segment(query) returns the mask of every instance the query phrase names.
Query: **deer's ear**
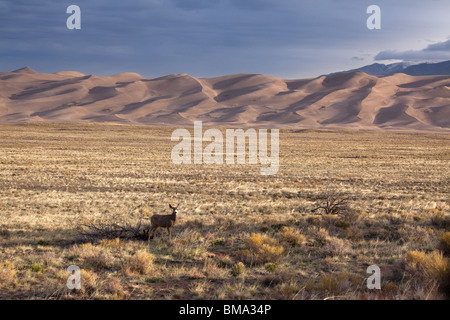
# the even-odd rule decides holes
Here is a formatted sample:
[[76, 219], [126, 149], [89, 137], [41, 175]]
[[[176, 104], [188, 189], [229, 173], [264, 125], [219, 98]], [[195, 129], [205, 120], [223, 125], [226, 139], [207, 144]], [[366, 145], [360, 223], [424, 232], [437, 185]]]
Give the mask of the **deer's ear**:
[[169, 203], [169, 208], [173, 209], [172, 205], [170, 204]]

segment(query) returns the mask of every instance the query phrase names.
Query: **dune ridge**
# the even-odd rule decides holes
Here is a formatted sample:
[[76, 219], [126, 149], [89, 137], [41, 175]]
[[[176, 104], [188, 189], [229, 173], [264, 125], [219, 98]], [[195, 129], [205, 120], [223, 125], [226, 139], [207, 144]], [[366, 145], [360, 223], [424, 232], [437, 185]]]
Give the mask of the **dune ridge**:
[[35, 122], [86, 122], [175, 126], [189, 126], [196, 120], [202, 120], [205, 126], [229, 126], [310, 129], [405, 130], [450, 131], [450, 76], [412, 76], [404, 74], [397, 74], [386, 76], [373, 76], [359, 71], [342, 73], [308, 79], [287, 80], [260, 74], [237, 74], [211, 78], [196, 78], [186, 74], [175, 74], [157, 78], [147, 79], [135, 73], [124, 73], [112, 76], [100, 77], [82, 74], [75, 71], [63, 71], [51, 74], [39, 73], [28, 67], [10, 72], [0, 72], [0, 124], [19, 124]]

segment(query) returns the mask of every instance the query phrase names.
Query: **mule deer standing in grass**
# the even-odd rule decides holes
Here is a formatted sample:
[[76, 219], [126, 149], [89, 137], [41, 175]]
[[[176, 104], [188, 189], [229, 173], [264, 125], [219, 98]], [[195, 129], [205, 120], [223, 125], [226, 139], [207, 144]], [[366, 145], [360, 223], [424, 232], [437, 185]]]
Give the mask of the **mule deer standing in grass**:
[[[178, 213], [177, 209], [179, 205], [179, 204], [175, 207], [170, 204], [169, 205], [169, 206], [172, 210], [172, 214], [168, 215], [153, 215], [151, 218], [151, 225], [149, 229], [148, 230], [144, 230], [144, 237], [148, 237], [148, 241], [149, 240], [153, 239], [156, 231], [159, 227], [166, 228], [167, 228], [169, 236], [169, 241], [171, 241], [171, 238], [172, 228], [175, 224], [177, 216], [175, 215]], [[150, 236], [150, 232], [151, 230], [151, 234]]]

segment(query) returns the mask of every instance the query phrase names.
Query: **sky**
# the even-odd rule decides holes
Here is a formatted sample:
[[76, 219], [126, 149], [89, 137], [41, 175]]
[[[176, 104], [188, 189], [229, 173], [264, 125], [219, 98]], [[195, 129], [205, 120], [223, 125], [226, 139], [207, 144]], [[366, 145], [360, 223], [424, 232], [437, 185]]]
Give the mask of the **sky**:
[[[258, 73], [290, 79], [313, 77], [328, 73], [351, 69], [374, 63], [442, 61], [450, 59], [450, 0], [197, 0], [0, 0], [0, 71], [10, 71], [27, 66], [39, 72], [75, 71], [102, 76], [133, 71], [149, 78], [171, 74], [185, 73], [198, 77], [210, 77], [238, 73]], [[69, 5], [78, 5], [81, 10], [81, 30], [69, 30], [66, 26], [67, 15], [66, 10]], [[370, 15], [366, 12], [369, 5], [378, 5], [381, 10], [381, 30], [368, 30], [366, 23]]]

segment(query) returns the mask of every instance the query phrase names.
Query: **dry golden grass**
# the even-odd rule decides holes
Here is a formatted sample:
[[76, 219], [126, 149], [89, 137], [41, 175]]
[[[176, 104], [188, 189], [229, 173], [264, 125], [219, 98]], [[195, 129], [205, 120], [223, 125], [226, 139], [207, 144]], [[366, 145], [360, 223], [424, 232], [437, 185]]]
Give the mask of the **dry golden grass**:
[[445, 278], [450, 271], [450, 263], [449, 259], [445, 258], [441, 252], [434, 251], [428, 254], [424, 252], [420, 251], [409, 251], [406, 255], [406, 259], [409, 268], [411, 268], [413, 273], [416, 273], [416, 276], [420, 276], [434, 280], [439, 281]]
[[439, 239], [440, 241], [440, 248], [444, 253], [445, 254], [450, 256], [450, 232], [446, 232], [441, 235]]
[[266, 234], [252, 233], [245, 241], [245, 245], [244, 249], [240, 250], [238, 254], [242, 259], [250, 265], [272, 262], [278, 261], [282, 256], [284, 252], [284, 247], [275, 239]]
[[[313, 131], [281, 131], [280, 136], [280, 171], [274, 176], [259, 175], [260, 165], [173, 165], [170, 158], [173, 143], [170, 139], [173, 129], [134, 126], [79, 124], [0, 126], [0, 298], [29, 299], [244, 299], [441, 299], [448, 293], [448, 253], [450, 225], [449, 159], [440, 155], [450, 153], [450, 136], [445, 134], [420, 134]], [[80, 225], [94, 221], [120, 221], [136, 225], [142, 214], [148, 226], [151, 214], [169, 214], [168, 203], [180, 203], [178, 220], [173, 230], [173, 242], [168, 244], [166, 231], [161, 229], [151, 243], [139, 239], [108, 237], [93, 238], [86, 242], [80, 235]], [[349, 210], [336, 215], [315, 211], [331, 188], [347, 197]], [[382, 290], [368, 290], [365, 284], [367, 266], [376, 264], [382, 271]], [[73, 292], [65, 288], [70, 264], [81, 267], [82, 290]]]

